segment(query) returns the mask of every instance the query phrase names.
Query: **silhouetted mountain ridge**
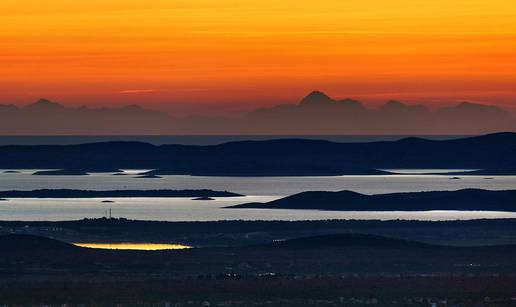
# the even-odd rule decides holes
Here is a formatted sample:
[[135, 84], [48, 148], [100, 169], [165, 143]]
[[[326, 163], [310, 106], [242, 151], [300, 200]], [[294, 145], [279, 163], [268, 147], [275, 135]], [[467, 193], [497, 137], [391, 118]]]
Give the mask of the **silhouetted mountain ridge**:
[[516, 120], [511, 113], [494, 106], [476, 104], [469, 102], [462, 102], [454, 106], [437, 108], [434, 112], [422, 104], [411, 105], [395, 100], [390, 100], [377, 109], [368, 109], [356, 100], [346, 99], [338, 101], [319, 91], [314, 91], [301, 100], [299, 104], [284, 105], [268, 108], [262, 108], [248, 114], [248, 125], [258, 126], [262, 123], [267, 123], [266, 129], [269, 133], [278, 132], [289, 134], [299, 133], [304, 134], [332, 134], [336, 133], [353, 134], [446, 134], [454, 133], [465, 134], [474, 134], [499, 131], [516, 131]]
[[297, 139], [280, 139], [265, 141], [243, 141], [207, 146], [181, 145], [167, 145], [155, 146], [150, 144], [135, 142], [112, 142], [75, 145], [20, 146], [0, 146], [0, 169], [55, 169], [69, 171], [91, 172], [96, 170], [139, 169], [152, 169], [151, 174], [160, 175], [172, 174], [248, 176], [329, 175], [356, 175], [389, 174], [384, 169], [470, 169], [511, 173], [516, 174], [516, 133], [501, 133], [476, 137], [446, 140], [430, 140], [414, 138], [408, 138], [397, 141], [388, 141], [364, 143], [339, 143], [319, 140]]
[[145, 109], [136, 105], [106, 108], [70, 107], [42, 98], [35, 102], [22, 107], [11, 105], [0, 105], [0, 128], [3, 134], [28, 134], [32, 135], [59, 134], [129, 134], [138, 131], [142, 133], [156, 133], [170, 126], [171, 117], [164, 113]]
[[39, 134], [87, 134], [91, 135], [144, 134], [233, 134], [259, 134], [294, 135], [352, 134], [357, 135], [402, 134], [432, 135], [445, 134], [461, 135], [478, 134], [505, 131], [516, 131], [516, 119], [511, 113], [495, 106], [477, 104], [469, 102], [461, 102], [454, 106], [442, 107], [433, 110], [422, 104], [407, 104], [393, 99], [376, 109], [368, 108], [358, 101], [350, 98], [337, 100], [320, 91], [313, 91], [300, 100], [299, 104], [283, 104], [267, 108], [260, 108], [242, 115], [229, 117], [195, 115], [184, 117], [175, 117], [165, 113], [149, 110], [137, 105], [109, 108], [68, 107], [46, 99], [41, 99], [36, 102], [21, 108], [11, 105], [0, 105], [0, 130], [5, 134]]

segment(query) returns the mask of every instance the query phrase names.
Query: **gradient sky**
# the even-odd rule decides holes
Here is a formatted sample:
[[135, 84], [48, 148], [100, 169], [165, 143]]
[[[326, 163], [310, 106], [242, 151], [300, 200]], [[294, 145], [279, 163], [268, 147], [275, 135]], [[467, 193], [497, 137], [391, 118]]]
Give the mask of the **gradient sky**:
[[371, 104], [395, 98], [411, 102], [445, 104], [465, 100], [516, 107], [516, 2], [507, 0], [327, 0], [312, 1], [298, 0], [79, 0], [2, 0], [0, 16], [0, 102], [24, 104], [41, 97], [72, 105], [115, 105], [133, 103], [175, 111], [206, 113], [218, 111], [226, 112], [282, 102], [294, 102], [311, 90], [322, 90], [337, 98], [351, 97], [363, 99]]

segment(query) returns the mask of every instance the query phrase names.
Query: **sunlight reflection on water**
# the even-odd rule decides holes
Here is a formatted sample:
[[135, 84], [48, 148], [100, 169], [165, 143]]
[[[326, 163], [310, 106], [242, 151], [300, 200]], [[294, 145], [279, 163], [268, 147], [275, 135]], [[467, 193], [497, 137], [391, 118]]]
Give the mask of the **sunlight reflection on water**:
[[147, 243], [74, 243], [74, 245], [81, 247], [99, 249], [136, 250], [170, 250], [187, 249], [192, 247], [190, 246], [179, 244], [169, 244]]

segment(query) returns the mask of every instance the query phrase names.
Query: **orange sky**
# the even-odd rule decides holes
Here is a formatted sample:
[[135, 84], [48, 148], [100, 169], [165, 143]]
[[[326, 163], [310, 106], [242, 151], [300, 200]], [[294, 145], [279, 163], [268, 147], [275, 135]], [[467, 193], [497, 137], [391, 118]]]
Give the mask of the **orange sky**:
[[60, 0], [1, 0], [0, 20], [0, 102], [24, 104], [42, 96], [72, 105], [101, 105], [135, 103], [172, 110], [205, 111], [211, 105], [224, 105], [220, 110], [242, 109], [282, 102], [294, 102], [312, 89], [322, 90], [338, 98], [351, 96], [372, 102], [395, 98], [413, 102], [445, 104], [464, 99], [516, 107], [516, 50], [516, 2], [505, 0], [323, 0], [315, 1], [293, 0]]

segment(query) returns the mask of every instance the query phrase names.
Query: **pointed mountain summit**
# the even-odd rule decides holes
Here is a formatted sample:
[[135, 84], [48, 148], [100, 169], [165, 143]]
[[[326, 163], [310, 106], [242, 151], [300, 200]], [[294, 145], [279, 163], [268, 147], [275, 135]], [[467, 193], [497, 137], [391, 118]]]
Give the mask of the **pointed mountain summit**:
[[47, 99], [39, 99], [39, 100], [33, 103], [26, 106], [25, 109], [32, 110], [53, 110], [64, 109], [64, 106], [61, 105], [57, 103], [51, 101]]
[[320, 91], [314, 91], [302, 99], [299, 105], [301, 107], [314, 107], [327, 105], [331, 104], [335, 102], [336, 101], [332, 99], [324, 93]]

